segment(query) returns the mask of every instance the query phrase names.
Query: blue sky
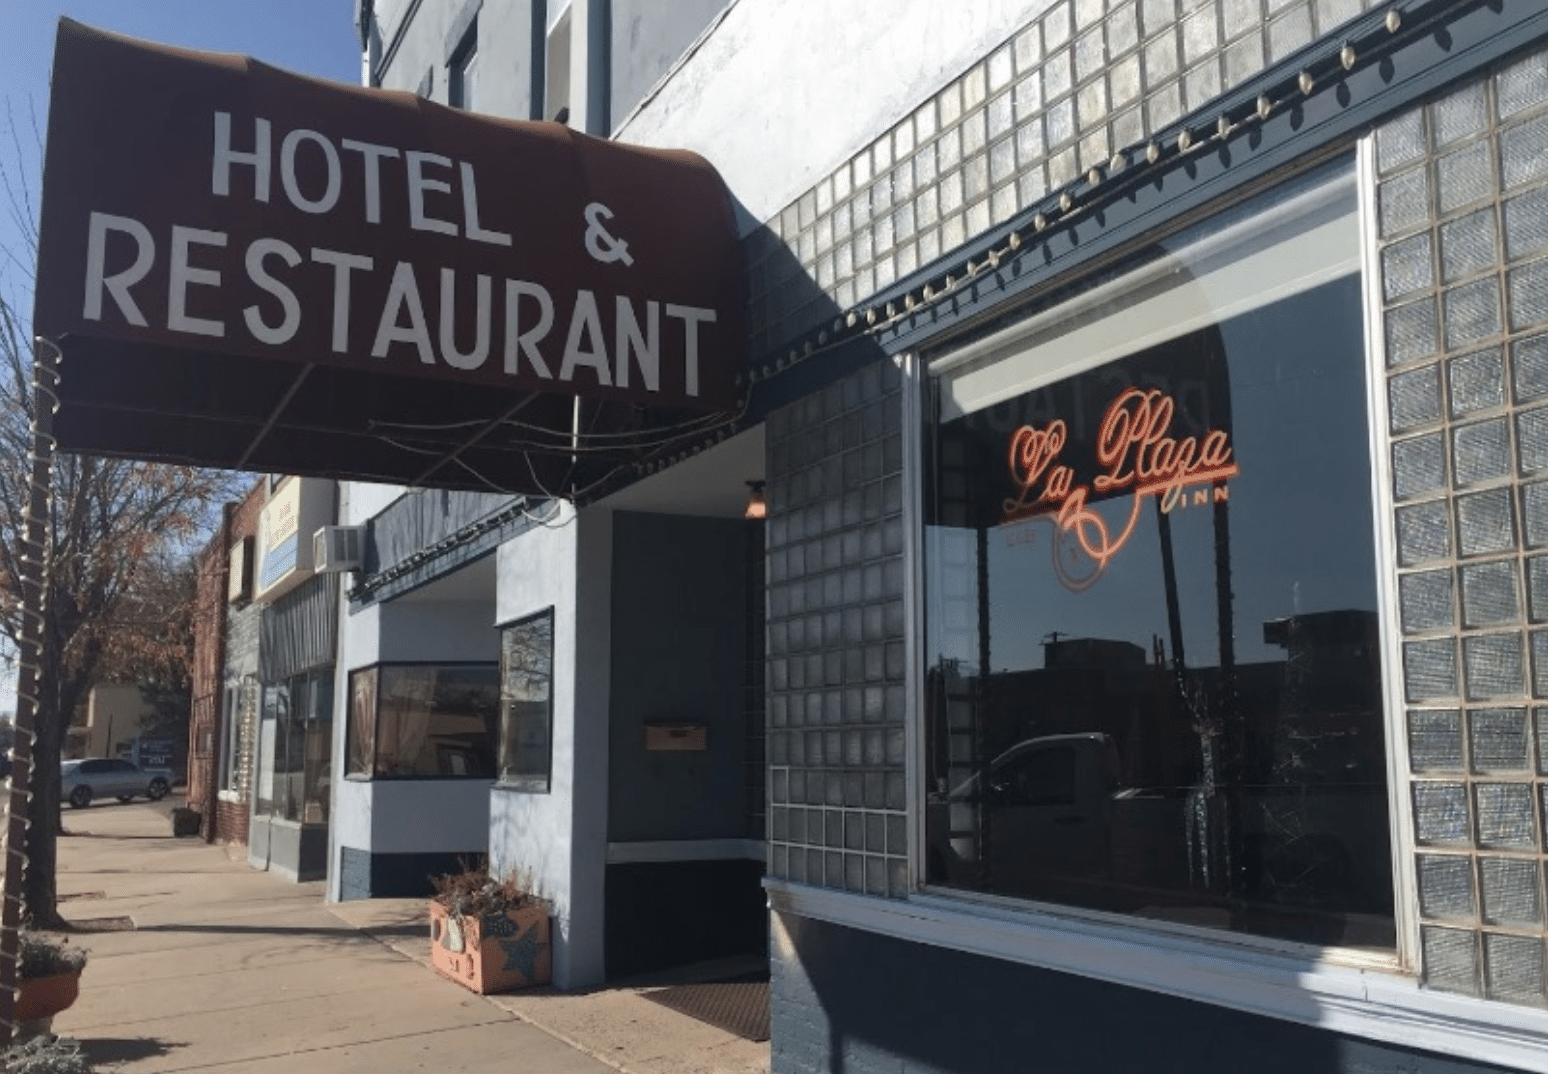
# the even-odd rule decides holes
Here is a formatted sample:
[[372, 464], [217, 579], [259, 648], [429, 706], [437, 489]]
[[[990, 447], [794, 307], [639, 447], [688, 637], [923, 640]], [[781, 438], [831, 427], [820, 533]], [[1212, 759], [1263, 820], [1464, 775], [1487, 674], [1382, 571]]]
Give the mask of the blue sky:
[[[12, 186], [20, 178], [31, 192], [34, 213], [40, 166], [42, 133], [46, 128], [54, 34], [60, 15], [125, 34], [184, 47], [245, 54], [282, 68], [350, 83], [359, 83], [360, 49], [352, 26], [353, 0], [0, 0], [0, 41], [4, 41], [0, 72], [0, 164]], [[30, 314], [30, 273], [0, 253], [0, 295]], [[0, 184], [0, 251], [19, 251], [22, 246], [15, 211]]]

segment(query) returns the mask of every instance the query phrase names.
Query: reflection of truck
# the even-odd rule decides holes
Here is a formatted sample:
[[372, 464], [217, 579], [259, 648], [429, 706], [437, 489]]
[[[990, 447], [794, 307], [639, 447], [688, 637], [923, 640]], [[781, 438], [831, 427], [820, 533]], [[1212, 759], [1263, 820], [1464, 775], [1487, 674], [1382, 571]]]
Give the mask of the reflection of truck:
[[1391, 913], [1391, 885], [1384, 785], [1364, 783], [1259, 784], [1207, 791], [1200, 786], [1123, 787], [1119, 752], [1112, 737], [1099, 731], [1041, 736], [1018, 742], [947, 794], [935, 796], [928, 806], [929, 870], [932, 880], [994, 892], [1129, 912], [1189, 917], [1181, 908], [1234, 907], [1249, 904], [1342, 912]]

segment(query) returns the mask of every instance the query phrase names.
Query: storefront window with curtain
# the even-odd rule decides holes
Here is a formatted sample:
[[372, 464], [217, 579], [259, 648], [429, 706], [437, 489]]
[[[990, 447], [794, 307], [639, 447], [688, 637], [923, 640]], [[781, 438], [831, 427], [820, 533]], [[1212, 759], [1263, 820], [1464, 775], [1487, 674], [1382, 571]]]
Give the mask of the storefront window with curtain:
[[349, 725], [347, 731], [347, 775], [364, 778], [493, 778], [495, 771], [495, 740], [499, 693], [497, 664], [380, 665], [351, 672]]

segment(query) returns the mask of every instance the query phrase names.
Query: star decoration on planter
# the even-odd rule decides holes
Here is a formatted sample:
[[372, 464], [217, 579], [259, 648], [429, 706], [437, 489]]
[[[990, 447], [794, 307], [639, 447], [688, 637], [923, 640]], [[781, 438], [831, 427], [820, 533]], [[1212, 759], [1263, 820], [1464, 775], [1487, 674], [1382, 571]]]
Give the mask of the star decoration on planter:
[[536, 976], [536, 964], [541, 951], [541, 945], [537, 938], [538, 925], [533, 925], [517, 939], [499, 938], [498, 942], [506, 957], [504, 970], [508, 972], [515, 970], [530, 979]]
[[499, 937], [509, 937], [517, 935], [517, 923], [504, 913], [486, 915], [482, 921], [482, 931], [484, 935]]

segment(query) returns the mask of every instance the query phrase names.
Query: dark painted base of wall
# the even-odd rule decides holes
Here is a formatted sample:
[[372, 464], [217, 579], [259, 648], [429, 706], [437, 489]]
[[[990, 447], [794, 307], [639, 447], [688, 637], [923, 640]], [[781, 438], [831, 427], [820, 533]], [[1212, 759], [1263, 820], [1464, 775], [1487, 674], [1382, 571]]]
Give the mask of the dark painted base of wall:
[[480, 860], [487, 853], [481, 849], [450, 852], [395, 853], [376, 854], [355, 848], [341, 847], [339, 864], [341, 881], [340, 898], [346, 901], [372, 898], [429, 896], [434, 892], [432, 877], [461, 871], [465, 864]]
[[613, 979], [730, 956], [766, 953], [766, 899], [762, 888], [763, 862], [746, 860], [707, 861], [612, 864], [606, 869], [605, 967], [608, 978]]
[[1503, 1069], [1343, 1036], [1319, 1029], [937, 947], [917, 944], [784, 914], [773, 922], [791, 941], [771, 943], [771, 1061], [774, 1074], [1094, 1074], [1205, 1074], [1244, 1071], [1262, 1074], [1475, 1074]]

